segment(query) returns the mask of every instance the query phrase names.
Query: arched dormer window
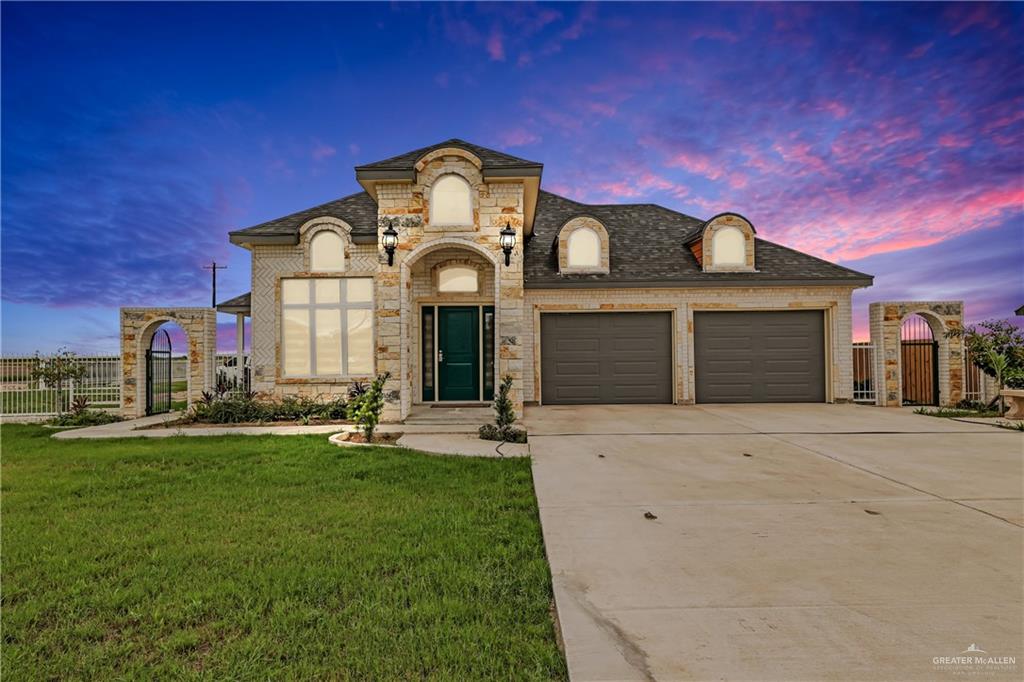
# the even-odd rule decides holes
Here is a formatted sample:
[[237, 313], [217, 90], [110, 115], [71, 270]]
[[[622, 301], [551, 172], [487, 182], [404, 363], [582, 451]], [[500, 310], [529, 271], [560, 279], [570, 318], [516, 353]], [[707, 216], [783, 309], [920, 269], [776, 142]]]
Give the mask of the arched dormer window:
[[595, 268], [600, 265], [601, 247], [600, 236], [592, 229], [585, 227], [574, 230], [570, 235], [568, 241], [567, 265], [571, 268]]
[[435, 181], [431, 192], [430, 207], [430, 223], [436, 225], [473, 225], [471, 190], [469, 183], [463, 178], [455, 173], [442, 176]]
[[713, 263], [717, 266], [739, 266], [744, 264], [746, 260], [745, 238], [741, 230], [735, 227], [725, 227], [715, 232], [712, 239], [712, 249]]
[[341, 236], [331, 230], [325, 230], [315, 234], [312, 238], [309, 245], [310, 255], [310, 270], [316, 272], [336, 272], [345, 270], [345, 243]]
[[607, 229], [596, 219], [589, 216], [578, 216], [567, 221], [560, 229], [555, 247], [558, 255], [559, 272], [566, 275], [579, 274], [608, 274], [610, 267], [609, 251], [610, 245]]
[[734, 272], [756, 272], [755, 261], [755, 229], [747, 219], [737, 213], [721, 213], [710, 219], [704, 224], [700, 232], [689, 245], [695, 256], [705, 272], [723, 271]]

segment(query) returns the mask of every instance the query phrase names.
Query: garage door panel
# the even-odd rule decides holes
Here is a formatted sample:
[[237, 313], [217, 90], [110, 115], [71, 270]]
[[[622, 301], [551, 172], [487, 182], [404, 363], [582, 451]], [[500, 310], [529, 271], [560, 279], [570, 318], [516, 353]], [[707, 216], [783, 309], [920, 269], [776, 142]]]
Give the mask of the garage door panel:
[[694, 346], [696, 402], [823, 402], [825, 398], [825, 380], [824, 317], [823, 311], [794, 311], [706, 312], [694, 312]]
[[667, 403], [672, 401], [672, 338], [670, 313], [655, 313], [601, 312], [597, 313], [543, 313], [541, 318], [541, 399], [545, 404], [614, 403]]

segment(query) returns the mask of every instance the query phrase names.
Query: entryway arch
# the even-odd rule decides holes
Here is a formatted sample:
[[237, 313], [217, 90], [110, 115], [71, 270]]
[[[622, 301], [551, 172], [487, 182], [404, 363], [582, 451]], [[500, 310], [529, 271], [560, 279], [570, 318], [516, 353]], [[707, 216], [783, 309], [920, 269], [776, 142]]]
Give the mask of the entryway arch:
[[211, 390], [214, 384], [216, 345], [216, 312], [211, 308], [121, 308], [122, 399], [122, 414], [129, 419], [146, 415], [147, 364], [146, 357], [154, 336], [165, 323], [174, 322], [184, 331], [187, 341], [186, 401], [188, 406], [200, 399], [203, 391]]

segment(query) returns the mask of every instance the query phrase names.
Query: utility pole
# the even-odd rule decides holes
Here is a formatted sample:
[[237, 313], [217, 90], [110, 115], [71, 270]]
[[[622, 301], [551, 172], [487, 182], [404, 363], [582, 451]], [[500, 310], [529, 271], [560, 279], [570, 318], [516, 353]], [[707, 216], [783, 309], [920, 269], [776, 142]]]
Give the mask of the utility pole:
[[212, 284], [211, 307], [216, 308], [216, 292], [217, 270], [227, 269], [227, 266], [218, 266], [216, 261], [212, 261], [211, 265], [207, 266], [203, 266], [203, 269], [210, 270], [212, 277]]

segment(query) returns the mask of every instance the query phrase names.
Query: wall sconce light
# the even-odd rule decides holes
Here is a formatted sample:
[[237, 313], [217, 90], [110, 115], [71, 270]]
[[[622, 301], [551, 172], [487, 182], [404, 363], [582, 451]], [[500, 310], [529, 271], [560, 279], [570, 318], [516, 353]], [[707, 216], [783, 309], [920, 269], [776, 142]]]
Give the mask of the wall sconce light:
[[394, 255], [398, 241], [398, 234], [393, 225], [393, 220], [389, 220], [388, 228], [382, 233], [382, 244], [388, 256], [388, 266], [393, 266]]
[[516, 231], [512, 228], [509, 221], [506, 226], [500, 232], [500, 244], [505, 256], [505, 265], [510, 266], [510, 256], [516, 244]]

